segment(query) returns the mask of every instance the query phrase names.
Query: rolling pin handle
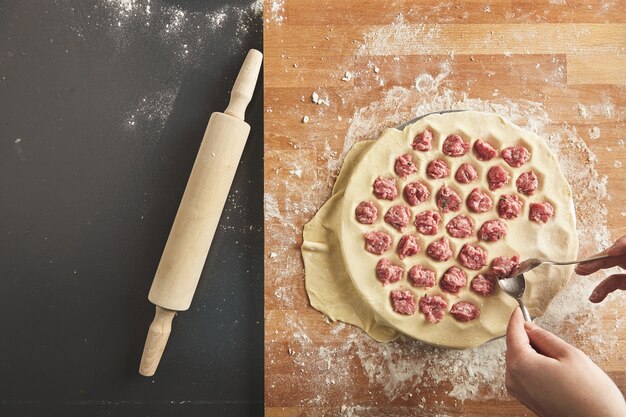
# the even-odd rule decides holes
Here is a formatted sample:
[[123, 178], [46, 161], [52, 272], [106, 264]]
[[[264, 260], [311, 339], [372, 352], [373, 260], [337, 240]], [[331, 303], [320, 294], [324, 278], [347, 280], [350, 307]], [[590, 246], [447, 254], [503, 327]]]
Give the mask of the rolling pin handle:
[[224, 113], [242, 120], [245, 118], [245, 111], [251, 99], [254, 92], [263, 58], [263, 54], [257, 50], [251, 49], [248, 53], [237, 77], [232, 90], [229, 104]]
[[171, 332], [172, 321], [177, 312], [157, 306], [155, 316], [150, 326], [140, 364], [139, 371], [141, 375], [149, 377], [154, 375], [159, 363]]

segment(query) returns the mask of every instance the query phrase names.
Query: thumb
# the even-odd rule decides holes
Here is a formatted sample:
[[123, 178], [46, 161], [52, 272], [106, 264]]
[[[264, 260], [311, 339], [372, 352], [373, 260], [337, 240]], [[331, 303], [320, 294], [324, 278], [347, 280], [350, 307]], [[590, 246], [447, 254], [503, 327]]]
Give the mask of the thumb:
[[626, 274], [614, 274], [605, 279], [599, 284], [598, 284], [589, 298], [590, 302], [598, 303], [605, 299], [608, 294], [619, 289], [622, 290], [626, 290]]
[[519, 307], [513, 311], [507, 329], [506, 337], [507, 353], [510, 352], [521, 353], [525, 350], [531, 350], [528, 336], [524, 329], [524, 320]]
[[571, 346], [567, 343], [552, 333], [538, 326], [531, 322], [525, 322], [524, 324], [526, 332], [528, 335], [531, 345], [540, 353], [546, 356], [557, 359], [562, 358], [567, 355], [571, 348]]

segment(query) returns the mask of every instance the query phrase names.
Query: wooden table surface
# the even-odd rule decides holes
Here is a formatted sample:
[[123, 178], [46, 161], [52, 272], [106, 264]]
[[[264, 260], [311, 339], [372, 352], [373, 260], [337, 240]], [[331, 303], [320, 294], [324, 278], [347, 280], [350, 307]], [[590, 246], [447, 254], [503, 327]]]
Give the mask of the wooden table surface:
[[[323, 0], [265, 1], [265, 280], [265, 403], [267, 416], [398, 416], [402, 415], [447, 416], [533, 415], [503, 391], [502, 359], [485, 357], [490, 353], [502, 354], [503, 343], [471, 352], [447, 352], [405, 339], [385, 345], [372, 341], [359, 329], [326, 320], [324, 315], [310, 307], [304, 288], [304, 273], [300, 252], [302, 227], [329, 196], [343, 155], [356, 140], [377, 138], [381, 130], [428, 111], [458, 108], [494, 111], [543, 136], [559, 154], [559, 159], [574, 190], [582, 255], [586, 255], [626, 232], [625, 153], [626, 124], [626, 2], [539, 1], [528, 4], [498, 0], [488, 1], [442, 2]], [[622, 299], [614, 295], [603, 307], [593, 308], [580, 300], [591, 287], [575, 276], [568, 294], [549, 314], [544, 324], [590, 354], [626, 391], [626, 330], [616, 318], [626, 312]], [[315, 90], [323, 103], [312, 103], [311, 96]]]

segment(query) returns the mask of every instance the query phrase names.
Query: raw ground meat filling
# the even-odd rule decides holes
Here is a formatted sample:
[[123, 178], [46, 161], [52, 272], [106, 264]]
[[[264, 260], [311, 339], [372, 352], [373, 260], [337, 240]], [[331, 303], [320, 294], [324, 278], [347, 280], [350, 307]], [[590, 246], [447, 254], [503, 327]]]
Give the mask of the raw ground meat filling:
[[437, 234], [438, 230], [438, 225], [441, 221], [441, 216], [438, 212], [434, 212], [429, 210], [421, 213], [417, 214], [414, 223], [417, 231], [425, 235], [433, 235]]
[[482, 225], [478, 232], [478, 239], [484, 241], [489, 242], [493, 242], [501, 239], [505, 237], [507, 233], [507, 229], [505, 223], [500, 220], [496, 219], [487, 221]]
[[[488, 252], [482, 245], [465, 243], [456, 255], [457, 266], [450, 266], [438, 281], [436, 271], [415, 263], [408, 271], [407, 278], [413, 288], [428, 289], [438, 285], [444, 293], [458, 295], [466, 287], [479, 296], [489, 296], [495, 293], [498, 279], [508, 277], [519, 264], [519, 255], [494, 257], [487, 273], [477, 273], [468, 285], [467, 270], [480, 271], [488, 264]], [[414, 221], [417, 232], [429, 236], [436, 236], [445, 213], [453, 213], [445, 226], [448, 237], [442, 236], [427, 245], [425, 253], [435, 261], [444, 262], [452, 259], [456, 253], [451, 247], [449, 238], [464, 239], [472, 237], [476, 231], [473, 217], [455, 212], [462, 209], [463, 200], [459, 192], [448, 185], [442, 185], [435, 194], [436, 211], [427, 210], [417, 214]], [[473, 163], [461, 163], [453, 175], [458, 187], [477, 181], [479, 176], [478, 161], [490, 161], [500, 155], [509, 166], [517, 169], [530, 159], [531, 153], [524, 146], [513, 146], [500, 150], [481, 139], [468, 143], [459, 135], [452, 134], [446, 137], [441, 146], [442, 153], [450, 157], [460, 157], [467, 154], [471, 147], [475, 158]], [[448, 309], [448, 302], [444, 296], [426, 294], [417, 301], [413, 292], [406, 289], [395, 289], [388, 294], [393, 312], [407, 316], [414, 315], [418, 307], [429, 323], [436, 323], [442, 320]], [[522, 214], [524, 202], [518, 194], [500, 194], [496, 207], [500, 219], [485, 220], [476, 233], [478, 240], [484, 242], [497, 242], [507, 237], [508, 229], [504, 219], [515, 219]], [[394, 205], [386, 211], [383, 220], [401, 233], [411, 220], [410, 208], [429, 201], [432, 190], [424, 181], [405, 182], [402, 193], [406, 203]], [[406, 271], [402, 263], [395, 264], [389, 259], [383, 258], [378, 260], [375, 268], [376, 278], [385, 286], [401, 281]], [[492, 194], [474, 187], [465, 200], [469, 213], [486, 213], [495, 206]], [[502, 163], [488, 169], [485, 180], [491, 192], [511, 186], [511, 174]], [[379, 176], [373, 183], [373, 194], [379, 199], [394, 200], [399, 193], [397, 178]], [[365, 245], [368, 252], [379, 255], [389, 250], [393, 242], [392, 236], [384, 232], [365, 233]], [[450, 308], [450, 313], [458, 322], [469, 322], [481, 316], [478, 305], [468, 301], [458, 301]], [[418, 235], [405, 234], [397, 241], [396, 252], [400, 261], [422, 252]], [[365, 225], [375, 224], [378, 219], [380, 209], [376, 201], [365, 201], [360, 202], [355, 210], [356, 221]], [[419, 172], [412, 153], [406, 153], [396, 157], [394, 164], [395, 174], [405, 180], [412, 174]], [[518, 175], [515, 184], [518, 193], [530, 196], [538, 190], [538, 177], [531, 169]], [[529, 220], [545, 224], [554, 214], [554, 209], [549, 202], [529, 203]], [[443, 179], [451, 176], [450, 166], [442, 158], [429, 161], [425, 171], [428, 179]], [[413, 138], [412, 148], [423, 152], [432, 150], [433, 133], [429, 130], [425, 130]]]
[[403, 272], [403, 268], [397, 265], [395, 265], [388, 260], [383, 258], [377, 263], [376, 268], [376, 275], [378, 279], [384, 286], [398, 281], [402, 278]]
[[468, 152], [470, 145], [466, 142], [458, 135], [449, 135], [444, 141], [442, 148], [443, 153], [449, 156], [456, 157], [463, 156]]
[[406, 290], [395, 290], [390, 292], [390, 296], [393, 310], [400, 314], [407, 315], [411, 315], [415, 313], [416, 309], [416, 304], [414, 296], [410, 291]]
[[406, 200], [411, 206], [415, 206], [427, 200], [430, 195], [429, 189], [425, 185], [418, 181], [416, 181], [406, 185], [403, 191], [404, 196]]
[[411, 256], [416, 254], [421, 250], [418, 240], [415, 236], [411, 235], [404, 235], [400, 240], [398, 244], [397, 252], [400, 259], [403, 259], [409, 256]]
[[473, 150], [476, 158], [482, 161], [488, 161], [497, 156], [498, 151], [489, 144], [485, 142], [478, 138], [474, 143]]
[[480, 316], [480, 312], [477, 306], [471, 303], [464, 301], [460, 301], [453, 305], [450, 312], [454, 318], [460, 321], [465, 322], [473, 320]]
[[493, 207], [493, 203], [490, 197], [485, 193], [481, 191], [477, 188], [474, 188], [468, 196], [466, 203], [470, 210], [476, 213], [482, 213], [487, 211]]
[[529, 220], [540, 223], [546, 223], [554, 214], [554, 209], [552, 205], [547, 202], [542, 203], [530, 203]]
[[525, 163], [530, 159], [531, 155], [529, 151], [525, 147], [517, 145], [519, 146], [508, 147], [502, 150], [502, 156], [505, 161], [512, 167], [519, 167]]
[[494, 275], [499, 278], [509, 277], [514, 269], [519, 265], [519, 255], [515, 255], [511, 257], [502, 256], [494, 258], [491, 264], [491, 270]]
[[364, 236], [366, 246], [366, 250], [371, 253], [379, 255], [383, 253], [388, 250], [391, 246], [392, 240], [391, 236], [384, 232], [367, 232]]
[[400, 231], [407, 226], [410, 220], [410, 212], [407, 206], [398, 205], [390, 208], [384, 216], [384, 220], [393, 227]]
[[500, 198], [498, 205], [498, 212], [500, 217], [506, 219], [513, 219], [518, 217], [521, 211], [523, 205], [523, 201], [516, 195], [511, 195], [503, 194]]
[[450, 170], [448, 166], [445, 161], [437, 159], [430, 162], [427, 167], [426, 172], [429, 177], [435, 179], [440, 179], [449, 176]]
[[413, 149], [420, 151], [428, 151], [432, 149], [432, 133], [428, 130], [424, 130], [423, 132], [415, 137], [412, 145]]
[[487, 178], [489, 189], [493, 191], [503, 187], [509, 182], [510, 176], [508, 172], [499, 166], [494, 166], [488, 171]]
[[356, 219], [359, 223], [364, 224], [373, 224], [377, 219], [377, 215], [378, 211], [375, 205], [371, 202], [367, 201], [363, 201], [356, 207], [355, 212]]
[[398, 157], [395, 162], [394, 169], [396, 174], [401, 177], [405, 178], [409, 175], [417, 171], [417, 167], [413, 162], [411, 154], [405, 154]]
[[[512, 124], [499, 115], [476, 112], [461, 112], [434, 116], [401, 129], [385, 129], [378, 139], [360, 143], [347, 154], [333, 193], [314, 219], [302, 226], [302, 257], [307, 268], [307, 287], [315, 305], [326, 315], [357, 324], [373, 338], [389, 338], [399, 334], [443, 348], [472, 349], [504, 333], [513, 301], [501, 290], [499, 279], [515, 274], [522, 257], [541, 254], [562, 260], [574, 257], [578, 250], [578, 235], [571, 232], [575, 227], [573, 192], [558, 161], [545, 140]], [[569, 279], [568, 269], [555, 269], [528, 275], [527, 300], [532, 313], [541, 313]], [[340, 287], [351, 291], [346, 299], [355, 309], [365, 311], [359, 323], [345, 305], [338, 305], [335, 290]], [[319, 252], [322, 237], [330, 251]]]
[[421, 312], [425, 315], [427, 321], [434, 324], [437, 323], [443, 319], [446, 309], [448, 304], [446, 300], [440, 296], [434, 295], [435, 296], [425, 295], [419, 300], [419, 308]]
[[476, 245], [476, 246], [466, 243], [459, 252], [458, 259], [461, 264], [469, 269], [475, 270], [479, 270], [486, 265], [487, 261], [487, 253], [485, 249], [480, 246]]
[[528, 195], [533, 195], [538, 187], [538, 180], [536, 175], [533, 171], [529, 171], [521, 174], [516, 181], [517, 190], [521, 193]]
[[380, 176], [374, 181], [373, 188], [373, 192], [376, 197], [380, 199], [392, 200], [396, 198], [397, 195], [396, 180], [395, 178], [385, 178]]
[[493, 275], [487, 274], [478, 274], [471, 282], [470, 287], [472, 291], [480, 295], [487, 296], [491, 295], [495, 291], [496, 283], [496, 279]]
[[446, 271], [440, 281], [439, 285], [443, 290], [454, 294], [458, 294], [461, 288], [465, 286], [467, 282], [466, 273], [459, 268], [453, 266]]
[[436, 280], [435, 272], [431, 270], [420, 265], [416, 265], [409, 269], [408, 273], [409, 279], [411, 283], [414, 287], [429, 288], [434, 287]]
[[437, 206], [443, 213], [447, 213], [452, 211], [456, 211], [460, 210], [462, 204], [462, 200], [458, 193], [457, 193], [449, 187], [444, 185], [437, 193]]
[[473, 229], [474, 225], [473, 220], [469, 217], [465, 215], [458, 215], [449, 221], [446, 227], [447, 230], [450, 235], [456, 238], [463, 238], [471, 236], [473, 233]]
[[455, 179], [459, 182], [464, 184], [468, 184], [475, 180], [478, 175], [476, 169], [471, 165], [464, 163], [458, 169], [455, 175]]
[[440, 239], [432, 242], [428, 245], [427, 250], [428, 255], [435, 260], [440, 261], [445, 261], [451, 258], [453, 254], [449, 244], [448, 240], [445, 236]]

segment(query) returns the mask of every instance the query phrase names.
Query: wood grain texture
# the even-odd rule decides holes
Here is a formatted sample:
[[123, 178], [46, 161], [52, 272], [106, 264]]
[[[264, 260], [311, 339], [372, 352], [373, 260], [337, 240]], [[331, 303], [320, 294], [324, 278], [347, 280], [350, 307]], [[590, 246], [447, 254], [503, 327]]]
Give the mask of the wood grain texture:
[[154, 375], [156, 371], [170, 335], [171, 333], [172, 322], [177, 312], [171, 310], [165, 309], [159, 306], [156, 306], [155, 316], [149, 328], [139, 368], [139, 373], [144, 376], [150, 377]]
[[[329, 196], [342, 155], [353, 139], [375, 138], [378, 131], [411, 118], [415, 103], [463, 103], [491, 105], [494, 111], [516, 107], [522, 115], [521, 125], [537, 115], [522, 116], [528, 111], [544, 111], [546, 130], [581, 137], [598, 161], [569, 161], [586, 170], [592, 164], [600, 177], [607, 176], [604, 220], [614, 239], [626, 232], [625, 153], [626, 111], [626, 18], [623, 2], [582, 1], [521, 3], [500, 0], [494, 1], [441, 2], [324, 0], [313, 2], [298, 0], [265, 3], [265, 179], [266, 201], [265, 240], [265, 403], [267, 416], [369, 416], [434, 415], [461, 416], [533, 415], [505, 393], [493, 399], [459, 401], [448, 394], [453, 386], [424, 377], [392, 387], [372, 366], [389, 367], [389, 363], [400, 364], [395, 354], [376, 363], [371, 356], [377, 352], [357, 329], [324, 322], [324, 316], [310, 307], [304, 289], [304, 273], [299, 250], [302, 227]], [[587, 350], [625, 391], [626, 333], [623, 327], [615, 327], [615, 320], [626, 312], [622, 304], [615, 302], [600, 317], [601, 327], [616, 340], [611, 353]], [[431, 91], [415, 92], [416, 77], [422, 74], [441, 75], [444, 61], [448, 70]], [[431, 352], [404, 341], [396, 344], [401, 353], [418, 352], [427, 360]], [[330, 99], [330, 106], [311, 104], [313, 90]], [[560, 334], [573, 343], [584, 343], [567, 325]], [[581, 244], [581, 255], [589, 255], [591, 237]], [[579, 222], [585, 224], [584, 202], [578, 202]], [[392, 96], [411, 90], [410, 101]], [[410, 370], [398, 368], [394, 371], [410, 376]], [[342, 80], [348, 70], [354, 75]], [[444, 93], [455, 99], [442, 100]]]

